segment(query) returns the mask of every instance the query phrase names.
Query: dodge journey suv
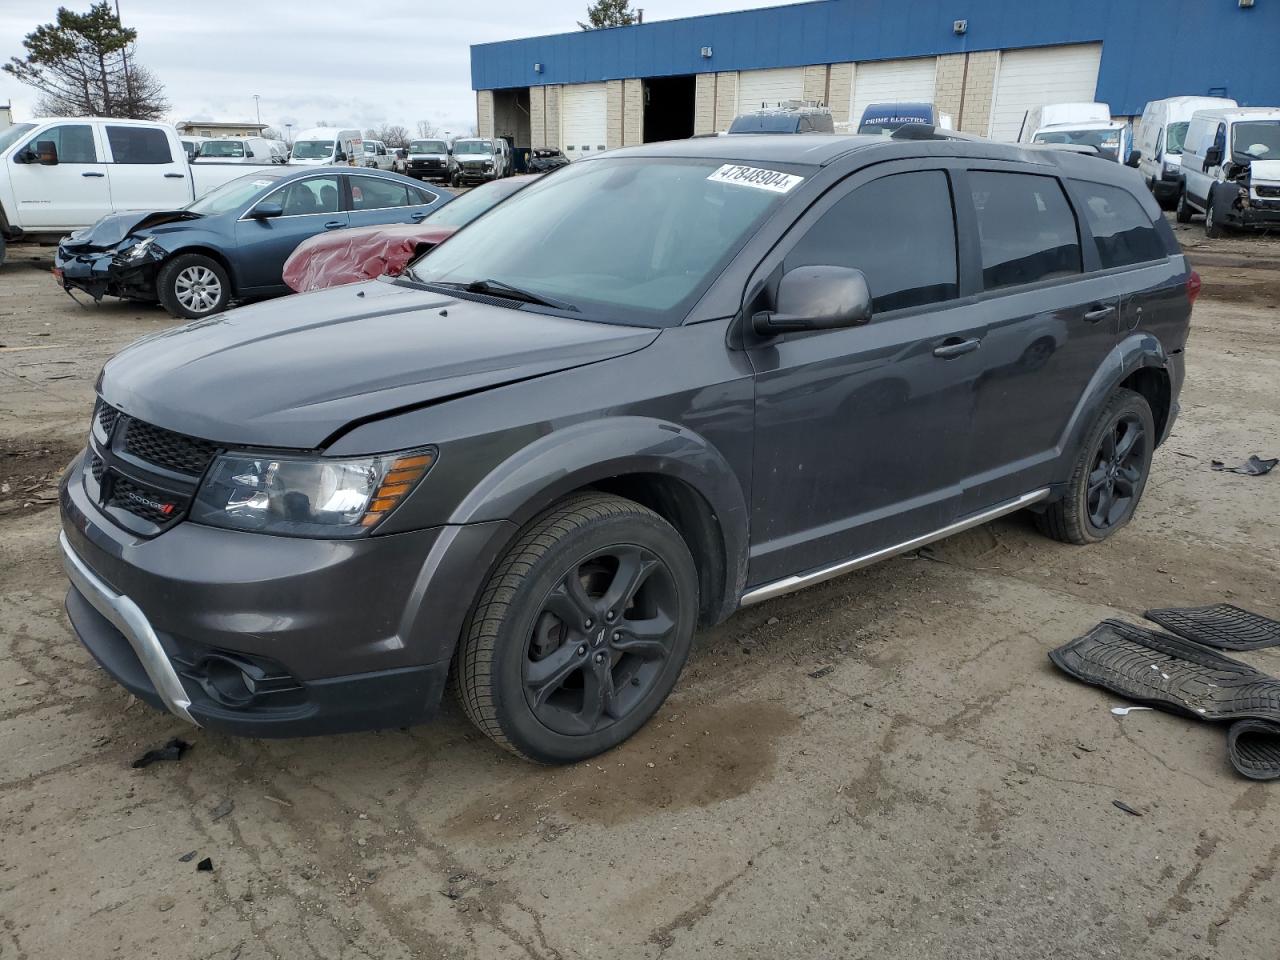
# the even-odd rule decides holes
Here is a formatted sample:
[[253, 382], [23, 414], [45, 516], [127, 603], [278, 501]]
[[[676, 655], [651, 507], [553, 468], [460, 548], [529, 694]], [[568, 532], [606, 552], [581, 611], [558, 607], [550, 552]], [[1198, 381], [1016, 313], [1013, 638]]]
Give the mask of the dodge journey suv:
[[698, 626], [1015, 511], [1032, 511], [1045, 534], [1078, 545], [1105, 540], [1130, 520], [1145, 489], [1154, 448], [1168, 436], [1177, 412], [1191, 304], [1200, 283], [1135, 171], [1075, 153], [926, 134], [909, 139], [835, 136], [706, 138], [613, 151], [554, 172], [480, 217], [399, 275], [230, 311], [135, 343], [102, 369], [86, 447], [60, 487], [69, 617], [85, 646], [120, 683], [151, 705], [208, 728], [253, 736], [289, 736], [415, 724], [429, 718], [450, 685], [470, 719], [500, 746], [538, 762], [570, 762], [604, 751], [637, 732], [674, 688]]

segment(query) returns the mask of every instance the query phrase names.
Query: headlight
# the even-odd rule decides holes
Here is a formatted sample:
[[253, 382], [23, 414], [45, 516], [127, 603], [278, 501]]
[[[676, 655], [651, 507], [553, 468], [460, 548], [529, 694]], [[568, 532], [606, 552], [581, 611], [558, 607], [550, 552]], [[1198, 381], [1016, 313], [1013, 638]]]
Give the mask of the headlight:
[[493, 169], [493, 161], [485, 161], [485, 169]]
[[351, 459], [339, 459], [230, 453], [219, 457], [211, 467], [191, 509], [192, 521], [232, 529], [308, 537], [356, 537], [368, 532], [383, 520], [404, 498], [428, 471], [435, 459], [434, 448]]
[[124, 254], [124, 259], [129, 260], [135, 260], [140, 258], [144, 255], [154, 242], [154, 237], [147, 237], [126, 250]]

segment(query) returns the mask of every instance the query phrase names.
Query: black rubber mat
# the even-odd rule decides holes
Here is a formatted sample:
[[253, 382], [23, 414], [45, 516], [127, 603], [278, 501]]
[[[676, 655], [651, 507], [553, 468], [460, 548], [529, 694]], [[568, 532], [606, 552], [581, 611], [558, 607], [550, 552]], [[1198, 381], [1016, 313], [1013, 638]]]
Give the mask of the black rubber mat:
[[1148, 610], [1145, 615], [1148, 619], [1183, 637], [1198, 643], [1222, 649], [1245, 651], [1280, 645], [1280, 622], [1239, 608], [1229, 604], [1217, 604], [1203, 607]]
[[1280, 724], [1280, 681], [1187, 639], [1108, 619], [1088, 633], [1050, 652], [1052, 663], [1070, 675], [1086, 683], [1103, 687], [1134, 701], [1208, 721], [1259, 719]]
[[1280, 725], [1262, 720], [1241, 720], [1231, 725], [1228, 734], [1228, 752], [1230, 761], [1234, 769], [1245, 777], [1257, 780], [1280, 780]]

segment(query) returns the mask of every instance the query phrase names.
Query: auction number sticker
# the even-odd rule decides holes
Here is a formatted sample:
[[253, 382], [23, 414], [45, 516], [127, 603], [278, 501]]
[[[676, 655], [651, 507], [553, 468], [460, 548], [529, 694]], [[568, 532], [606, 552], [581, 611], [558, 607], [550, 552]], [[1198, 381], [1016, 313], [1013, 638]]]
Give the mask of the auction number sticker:
[[733, 164], [724, 164], [706, 179], [712, 181], [755, 188], [782, 194], [790, 192], [805, 179], [801, 176], [765, 169]]

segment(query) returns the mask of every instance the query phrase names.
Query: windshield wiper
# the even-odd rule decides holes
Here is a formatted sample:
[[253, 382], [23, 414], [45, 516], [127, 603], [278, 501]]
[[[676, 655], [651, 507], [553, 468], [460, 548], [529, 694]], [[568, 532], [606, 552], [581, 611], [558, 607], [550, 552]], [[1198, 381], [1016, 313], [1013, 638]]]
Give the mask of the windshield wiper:
[[468, 292], [494, 295], [522, 301], [527, 303], [545, 306], [565, 311], [580, 312], [578, 308], [572, 304], [528, 291], [499, 280], [491, 279], [480, 279], [467, 283], [462, 289]]

